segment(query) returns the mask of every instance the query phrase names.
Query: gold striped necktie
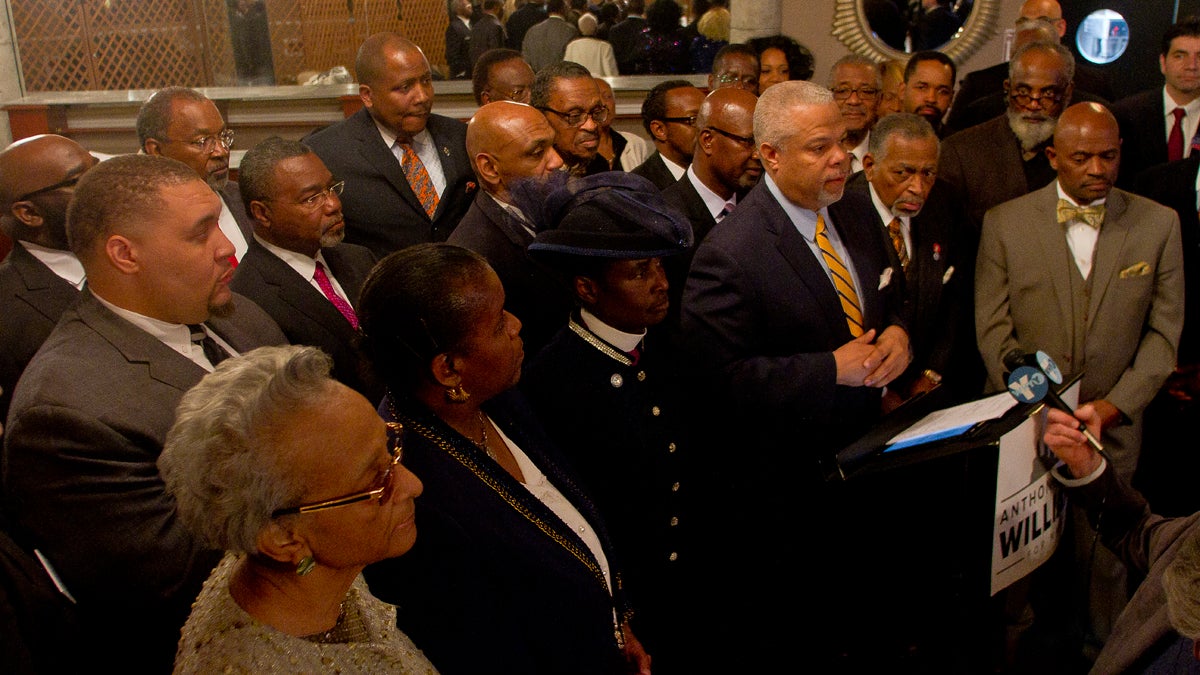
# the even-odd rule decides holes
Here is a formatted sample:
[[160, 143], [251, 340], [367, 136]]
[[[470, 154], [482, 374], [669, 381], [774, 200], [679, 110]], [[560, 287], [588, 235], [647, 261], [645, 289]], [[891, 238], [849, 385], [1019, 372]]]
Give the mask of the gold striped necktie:
[[826, 231], [826, 225], [822, 216], [818, 214], [815, 237], [818, 246], [829, 269], [843, 309], [851, 335], [856, 338], [864, 334], [862, 313], [860, 303], [851, 275], [849, 271], [834, 249]]

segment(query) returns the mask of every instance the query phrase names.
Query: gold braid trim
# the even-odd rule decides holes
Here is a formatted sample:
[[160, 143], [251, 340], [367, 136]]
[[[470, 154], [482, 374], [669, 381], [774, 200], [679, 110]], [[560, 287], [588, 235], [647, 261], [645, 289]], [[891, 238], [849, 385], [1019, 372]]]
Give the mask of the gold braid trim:
[[512, 492], [476, 461], [461, 451], [431, 428], [409, 417], [399, 415], [389, 399], [389, 409], [394, 418], [403, 420], [404, 424], [437, 446], [469, 470], [486, 485], [498, 494], [508, 505], [550, 537], [587, 567], [612, 597], [612, 593], [601, 569], [591, 556], [573, 542], [565, 538], [549, 523], [531, 511], [528, 507], [515, 497]]
[[616, 349], [593, 334], [587, 328], [576, 322], [573, 316], [569, 320], [569, 328], [582, 339], [596, 349], [625, 366], [631, 366], [633, 363], [632, 359], [627, 354]]

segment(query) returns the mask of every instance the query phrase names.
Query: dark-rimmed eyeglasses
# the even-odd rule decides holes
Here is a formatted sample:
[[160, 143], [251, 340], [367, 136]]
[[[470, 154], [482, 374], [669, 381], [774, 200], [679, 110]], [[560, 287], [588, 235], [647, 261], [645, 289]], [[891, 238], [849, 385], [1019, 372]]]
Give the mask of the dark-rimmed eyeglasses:
[[207, 154], [211, 154], [216, 148], [219, 143], [223, 149], [227, 150], [231, 148], [233, 142], [234, 134], [232, 130], [227, 129], [217, 134], [192, 140], [165, 139], [166, 142], [180, 143], [190, 145], [199, 152]]
[[64, 188], [74, 187], [82, 177], [82, 173], [65, 179], [52, 185], [31, 191], [13, 200], [15, 202], [24, 201], [34, 196], [45, 193]]
[[589, 117], [597, 124], [603, 124], [608, 120], [609, 112], [607, 107], [600, 105], [588, 111], [574, 111], [569, 113], [560, 111], [547, 107], [539, 107], [538, 109], [544, 112], [550, 112], [560, 117], [567, 126], [572, 127], [578, 127], [584, 124]]
[[390, 498], [392, 492], [395, 469], [400, 462], [403, 454], [402, 447], [403, 426], [396, 422], [387, 422], [391, 443], [389, 451], [391, 462], [375, 487], [368, 490], [318, 502], [278, 509], [271, 513], [272, 519], [288, 515], [309, 513], [341, 507], [369, 500], [382, 504]]
[[689, 116], [663, 117], [660, 121], [671, 123], [679, 123], [690, 127], [694, 127], [698, 115], [691, 115]]
[[1063, 100], [1065, 93], [1064, 88], [1054, 87], [1046, 87], [1035, 93], [1030, 87], [1024, 86], [1018, 86], [1008, 92], [1010, 99], [1019, 105], [1025, 107], [1036, 101], [1042, 106], [1056, 104]]
[[859, 87], [839, 86], [831, 89], [835, 100], [840, 101], [848, 100], [853, 94], [857, 94], [860, 99], [864, 101], [871, 101], [876, 99], [880, 93], [880, 89], [868, 86]]
[[705, 129], [715, 132], [728, 138], [748, 148], [752, 148], [756, 145], [754, 136], [747, 137], [735, 134], [713, 126], [710, 126]]

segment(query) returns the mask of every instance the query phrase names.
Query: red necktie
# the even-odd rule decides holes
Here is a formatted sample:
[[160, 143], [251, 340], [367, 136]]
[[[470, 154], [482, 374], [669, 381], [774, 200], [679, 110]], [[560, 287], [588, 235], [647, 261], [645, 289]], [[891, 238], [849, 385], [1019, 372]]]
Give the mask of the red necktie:
[[322, 263], [317, 261], [313, 277], [324, 294], [347, 320], [355, 330], [359, 327], [358, 320], [355, 312], [351, 305], [344, 299], [336, 293]]
[[1168, 161], [1177, 161], [1183, 158], [1184, 147], [1183, 132], [1183, 118], [1186, 112], [1183, 108], [1177, 107], [1171, 112], [1174, 116], [1175, 120], [1169, 135], [1167, 146]]
[[438, 194], [423, 163], [411, 145], [397, 142], [403, 153], [403, 157], [401, 161], [401, 166], [412, 189], [428, 215], [432, 219], [438, 205]]

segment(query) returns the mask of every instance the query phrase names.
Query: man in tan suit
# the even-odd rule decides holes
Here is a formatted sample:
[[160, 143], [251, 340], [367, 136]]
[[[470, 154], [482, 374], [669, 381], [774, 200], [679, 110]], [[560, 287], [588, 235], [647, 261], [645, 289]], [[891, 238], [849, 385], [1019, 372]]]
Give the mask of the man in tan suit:
[[[976, 324], [979, 346], [988, 374], [988, 388], [997, 391], [1005, 389], [1004, 356], [1017, 347], [1027, 352], [1044, 351], [1054, 359], [1066, 378], [1082, 373], [1079, 402], [1091, 403], [1102, 419], [1102, 440], [1118, 474], [1128, 480], [1136, 467], [1142, 431], [1142, 411], [1174, 368], [1183, 315], [1183, 266], [1178, 216], [1169, 208], [1113, 187], [1121, 158], [1117, 120], [1099, 103], [1082, 103], [1069, 107], [1059, 118], [1047, 156], [1058, 177], [1047, 186], [989, 210], [984, 217], [975, 278]], [[1091, 580], [1089, 640], [1102, 642], [1125, 601], [1123, 566], [1101, 549], [1092, 558], [1090, 531], [1081, 514], [1076, 517], [1081, 545], [1072, 581]]]

